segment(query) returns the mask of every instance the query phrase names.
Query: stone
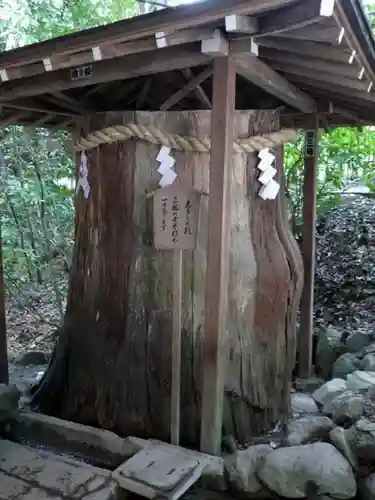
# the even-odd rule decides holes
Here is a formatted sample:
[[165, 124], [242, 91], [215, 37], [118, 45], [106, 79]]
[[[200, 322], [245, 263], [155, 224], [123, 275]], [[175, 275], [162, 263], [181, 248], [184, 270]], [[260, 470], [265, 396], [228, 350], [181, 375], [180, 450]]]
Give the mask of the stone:
[[332, 366], [336, 359], [342, 336], [342, 332], [334, 328], [327, 328], [320, 331], [316, 350], [315, 363], [316, 372], [325, 379], [331, 378], [332, 370]]
[[52, 448], [62, 452], [73, 452], [78, 453], [90, 460], [112, 467], [116, 467], [125, 460], [130, 457], [149, 444], [147, 440], [132, 438], [122, 438], [110, 431], [89, 426], [29, 411], [18, 411], [7, 422], [7, 427], [4, 431], [7, 438]]
[[374, 500], [375, 496], [375, 474], [373, 474], [360, 481], [359, 485], [360, 499], [363, 500]]
[[375, 422], [372, 422], [364, 418], [360, 418], [351, 428], [345, 430], [345, 438], [353, 454], [357, 460], [361, 460], [365, 462], [370, 462], [375, 461]]
[[337, 426], [330, 431], [329, 437], [330, 441], [342, 454], [348, 461], [354, 469], [357, 467], [357, 462], [356, 458], [351, 449], [346, 437], [345, 429], [341, 427]]
[[291, 395], [291, 406], [293, 413], [302, 414], [307, 414], [316, 413], [319, 411], [317, 406], [314, 400], [310, 394], [296, 392]]
[[341, 394], [347, 390], [347, 384], [344, 380], [337, 378], [327, 382], [318, 389], [312, 395], [315, 401], [323, 405], [325, 405], [332, 401], [335, 397]]
[[294, 382], [294, 384], [296, 391], [301, 392], [312, 394], [315, 391], [325, 383], [325, 380], [317, 377], [312, 377], [310, 378], [297, 378]]
[[112, 474], [113, 478], [118, 482], [121, 487], [130, 492], [150, 499], [161, 498], [172, 500], [177, 500], [193, 485], [199, 480], [207, 463], [207, 456], [201, 453], [164, 443], [159, 443], [140, 451], [130, 459], [116, 469]]
[[336, 397], [329, 403], [324, 406], [323, 413], [330, 416], [335, 424], [340, 425], [349, 424], [351, 425], [361, 417], [364, 411], [365, 403], [365, 398], [364, 396], [352, 391], [348, 391]]
[[333, 377], [337, 378], [341, 378], [345, 379], [347, 375], [352, 373], [357, 370], [361, 368], [361, 364], [357, 357], [352, 353], [345, 353], [340, 356], [334, 363], [332, 373], [333, 373]]
[[327, 438], [330, 431], [334, 426], [333, 422], [326, 416], [316, 415], [310, 415], [290, 421], [287, 425], [287, 434], [286, 441], [288, 445], [292, 445], [294, 446], [308, 443], [310, 440], [323, 439]]
[[368, 371], [375, 372], [375, 355], [373, 354], [367, 354], [364, 358], [362, 362], [362, 367], [364, 371]]
[[359, 351], [365, 347], [371, 344], [374, 340], [373, 335], [362, 331], [358, 331], [351, 334], [346, 340], [345, 344], [349, 352], [355, 353]]
[[347, 386], [348, 390], [362, 390], [367, 389], [375, 384], [375, 372], [355, 371], [355, 372], [347, 376]]
[[110, 472], [67, 457], [58, 456], [52, 453], [34, 449], [4, 440], [0, 440], [0, 456], [1, 468], [0, 472], [1, 498], [8, 498], [34, 500], [119, 500], [124, 497], [120, 488], [112, 478]]
[[317, 442], [312, 444], [280, 448], [265, 456], [264, 460], [259, 469], [258, 476], [263, 483], [272, 491], [283, 497], [290, 498], [306, 498], [310, 492], [310, 488], [313, 487], [316, 495], [326, 495], [339, 499], [352, 499], [356, 494], [356, 481], [351, 466], [335, 447], [328, 443]]
[[268, 490], [261, 484], [257, 476], [257, 472], [266, 455], [273, 451], [273, 447], [266, 445], [259, 445], [251, 446], [244, 450], [239, 451], [225, 458], [225, 468], [231, 489], [235, 492], [246, 498], [253, 499], [268, 499], [270, 494]]
[[16, 364], [24, 366], [37, 365], [43, 365], [47, 364], [48, 361], [46, 357], [45, 353], [44, 353], [40, 351], [30, 351], [20, 355], [15, 361]]
[[12, 412], [18, 408], [19, 402], [21, 395], [21, 393], [15, 385], [0, 384], [0, 419], [3, 420], [9, 417]]

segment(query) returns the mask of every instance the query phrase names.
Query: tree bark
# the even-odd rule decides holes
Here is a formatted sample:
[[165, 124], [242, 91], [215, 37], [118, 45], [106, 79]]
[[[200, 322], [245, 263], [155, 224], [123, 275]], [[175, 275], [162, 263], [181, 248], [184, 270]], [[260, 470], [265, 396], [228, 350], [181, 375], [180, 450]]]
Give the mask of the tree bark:
[[[33, 400], [43, 411], [65, 418], [113, 430], [121, 434], [169, 440], [170, 413], [173, 252], [155, 250], [152, 245], [152, 208], [144, 195], [156, 188], [159, 176], [155, 159], [160, 147], [139, 141], [129, 141], [100, 147], [88, 153], [90, 194], [87, 200], [79, 192], [76, 207], [75, 249], [65, 320], [48, 370]], [[289, 387], [295, 352], [295, 321], [301, 275], [298, 250], [288, 229], [282, 189], [276, 201], [263, 201], [259, 196], [257, 155], [234, 156], [231, 185], [231, 243], [227, 339], [228, 357], [225, 388], [224, 432], [243, 442], [284, 420], [288, 411]], [[183, 324], [181, 407], [181, 444], [196, 446], [199, 442], [202, 372], [202, 327], [204, 316], [207, 224], [207, 200], [202, 200], [198, 250], [183, 254], [182, 320]], [[186, 135], [207, 136], [210, 132], [210, 112], [188, 113], [151, 113], [95, 115], [88, 120], [85, 132], [130, 121], [157, 126], [160, 130]], [[208, 191], [209, 155], [174, 152], [179, 179], [204, 191]], [[236, 135], [241, 137], [277, 130], [279, 126], [278, 114], [272, 110], [237, 113], [235, 120]]]

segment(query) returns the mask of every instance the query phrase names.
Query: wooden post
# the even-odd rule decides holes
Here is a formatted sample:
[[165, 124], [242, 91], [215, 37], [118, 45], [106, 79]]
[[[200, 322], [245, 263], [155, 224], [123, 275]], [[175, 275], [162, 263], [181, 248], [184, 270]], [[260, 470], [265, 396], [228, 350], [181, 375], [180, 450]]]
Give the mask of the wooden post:
[[5, 301], [4, 282], [3, 267], [2, 244], [1, 221], [1, 216], [0, 219], [0, 383], [8, 384], [9, 380], [8, 364], [7, 349], [6, 322], [5, 311]]
[[305, 133], [304, 172], [303, 200], [302, 254], [304, 266], [304, 284], [300, 306], [299, 360], [299, 376], [306, 379], [312, 375], [313, 325], [314, 278], [315, 270], [315, 241], [316, 219], [316, 188], [317, 166], [317, 130], [312, 130]]
[[180, 397], [181, 375], [181, 341], [182, 317], [182, 250], [174, 250], [173, 253], [173, 328], [172, 336], [172, 369], [171, 392], [171, 425], [170, 438], [172, 444], [179, 445], [180, 433]]
[[236, 68], [235, 61], [230, 57], [219, 57], [214, 59], [213, 86], [213, 97], [211, 121], [211, 148], [209, 194], [208, 245], [207, 254], [206, 291], [203, 351], [203, 385], [201, 431], [201, 451], [219, 456], [221, 449], [224, 385], [224, 375], [226, 356], [225, 348], [229, 259], [230, 237], [229, 224], [231, 159], [232, 155], [234, 134], [233, 118], [235, 107], [235, 96]]

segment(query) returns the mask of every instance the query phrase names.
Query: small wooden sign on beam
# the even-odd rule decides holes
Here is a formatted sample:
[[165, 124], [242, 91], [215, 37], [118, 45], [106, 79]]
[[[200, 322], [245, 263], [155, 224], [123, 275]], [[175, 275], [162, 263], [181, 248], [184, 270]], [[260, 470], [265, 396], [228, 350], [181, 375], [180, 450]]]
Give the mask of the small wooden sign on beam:
[[305, 132], [305, 157], [309, 158], [315, 155], [316, 153], [317, 139], [316, 141], [317, 135], [315, 130], [310, 130]]
[[91, 78], [93, 73], [93, 69], [91, 63], [90, 65], [80, 66], [81, 67], [76, 67], [70, 70], [70, 77], [72, 81], [79, 80], [89, 78]]

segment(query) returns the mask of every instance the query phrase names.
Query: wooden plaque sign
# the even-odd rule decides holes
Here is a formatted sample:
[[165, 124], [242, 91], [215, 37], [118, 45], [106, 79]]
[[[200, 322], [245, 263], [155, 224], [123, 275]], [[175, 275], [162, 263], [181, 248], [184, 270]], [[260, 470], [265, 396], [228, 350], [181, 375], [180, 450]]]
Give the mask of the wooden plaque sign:
[[314, 130], [307, 130], [305, 134], [305, 157], [311, 157], [315, 155], [316, 153], [316, 131]]
[[154, 244], [155, 248], [159, 249], [194, 250], [197, 246], [201, 192], [191, 187], [176, 183], [160, 189], [153, 193], [154, 223]]

